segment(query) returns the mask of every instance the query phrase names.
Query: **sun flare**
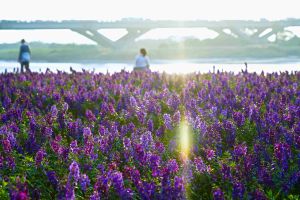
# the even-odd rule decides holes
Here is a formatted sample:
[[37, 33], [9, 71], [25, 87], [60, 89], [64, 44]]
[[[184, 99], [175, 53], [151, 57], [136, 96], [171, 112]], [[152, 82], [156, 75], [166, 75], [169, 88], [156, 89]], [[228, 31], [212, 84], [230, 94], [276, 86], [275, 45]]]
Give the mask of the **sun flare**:
[[186, 161], [190, 153], [191, 145], [190, 132], [188, 124], [186, 121], [182, 121], [184, 122], [181, 122], [179, 132], [179, 146], [181, 154], [183, 160]]

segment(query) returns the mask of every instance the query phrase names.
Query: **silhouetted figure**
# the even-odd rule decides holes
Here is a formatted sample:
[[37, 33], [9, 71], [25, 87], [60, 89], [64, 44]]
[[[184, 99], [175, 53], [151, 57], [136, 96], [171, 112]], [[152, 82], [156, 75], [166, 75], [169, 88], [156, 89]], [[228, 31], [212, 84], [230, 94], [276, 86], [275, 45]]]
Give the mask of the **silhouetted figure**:
[[70, 72], [74, 74], [77, 72], [70, 66]]
[[145, 49], [143, 48], [140, 49], [140, 54], [136, 56], [135, 65], [134, 70], [145, 70], [149, 69], [150, 65], [149, 64], [149, 56], [148, 58], [147, 53]]
[[245, 64], [245, 72], [247, 72], [248, 65], [246, 61], [244, 64]]
[[31, 72], [29, 68], [30, 59], [31, 55], [31, 52], [29, 46], [25, 41], [23, 38], [21, 41], [21, 44], [19, 54], [18, 60], [21, 66], [21, 73], [25, 72], [24, 71], [23, 67], [24, 68], [25, 66], [26, 72]]

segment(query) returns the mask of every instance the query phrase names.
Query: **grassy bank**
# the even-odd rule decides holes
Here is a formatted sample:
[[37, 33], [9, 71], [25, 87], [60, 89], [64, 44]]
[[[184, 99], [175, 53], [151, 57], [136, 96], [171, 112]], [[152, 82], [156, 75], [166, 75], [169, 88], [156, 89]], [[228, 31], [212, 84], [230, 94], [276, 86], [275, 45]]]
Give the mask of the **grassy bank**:
[[[116, 60], [117, 57], [120, 60], [132, 60], [138, 52], [139, 48], [144, 47], [148, 50], [150, 56], [154, 59], [190, 59], [213, 58], [248, 58], [259, 59], [298, 56], [300, 55], [300, 45], [295, 44], [291, 45], [287, 44], [283, 45], [277, 44], [249, 45], [241, 43], [233, 43], [229, 44], [223, 43], [216, 44], [207, 42], [200, 42], [197, 40], [190, 39], [182, 42], [166, 41], [162, 42], [156, 41], [147, 41], [136, 43], [131, 46], [125, 46], [120, 49], [115, 50], [109, 49], [94, 45], [58, 44], [30, 43], [32, 54], [32, 59], [36, 61], [57, 62], [79, 62], [107, 60]], [[18, 55], [19, 44], [0, 44], [0, 60], [16, 60]]]

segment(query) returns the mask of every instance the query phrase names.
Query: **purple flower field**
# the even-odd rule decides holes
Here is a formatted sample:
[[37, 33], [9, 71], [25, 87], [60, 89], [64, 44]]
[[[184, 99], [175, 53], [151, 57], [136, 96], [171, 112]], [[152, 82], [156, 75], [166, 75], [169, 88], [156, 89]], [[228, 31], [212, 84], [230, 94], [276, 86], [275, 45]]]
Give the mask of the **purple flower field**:
[[228, 73], [215, 73], [179, 75], [173, 75], [151, 72], [122, 72], [112, 74], [95, 74], [90, 72], [13, 74], [0, 74], [0, 199], [26, 200], [31, 199], [146, 199], [198, 199], [300, 199], [300, 72], [287, 73], [259, 74], [243, 72], [238, 74]]

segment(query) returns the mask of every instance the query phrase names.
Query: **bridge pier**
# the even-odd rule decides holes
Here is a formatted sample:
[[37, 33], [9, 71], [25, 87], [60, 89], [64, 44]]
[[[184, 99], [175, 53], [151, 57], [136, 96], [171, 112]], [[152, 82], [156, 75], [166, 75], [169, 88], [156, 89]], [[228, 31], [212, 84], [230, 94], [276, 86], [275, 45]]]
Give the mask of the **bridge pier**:
[[117, 46], [122, 48], [127, 46], [131, 43], [135, 41], [135, 39], [136, 39], [150, 30], [151, 29], [141, 29], [130, 28], [126, 29], [128, 33], [124, 36], [118, 40], [116, 42]]
[[225, 29], [223, 28], [208, 28], [211, 30], [219, 34], [217, 37], [224, 36], [230, 36], [223, 31]]
[[128, 33], [121, 38], [116, 41], [115, 42], [111, 40], [104, 36], [96, 30], [92, 29], [70, 29], [73, 31], [88, 38], [89, 39], [104, 47], [111, 48], [117, 48], [119, 49], [128, 46], [128, 44], [132, 43], [137, 38], [145, 33], [151, 29], [141, 29], [129, 28], [127, 29], [126, 29]]
[[[247, 40], [248, 38], [246, 34], [239, 29], [237, 28], [227, 27], [229, 28], [223, 27], [221, 28], [210, 28], [210, 30], [212, 30], [219, 34], [218, 38], [220, 36], [231, 37], [235, 38], [237, 37], [241, 39], [245, 39]], [[224, 29], [229, 29], [231, 32], [231, 34], [226, 34], [228, 33], [224, 32]]]
[[[250, 36], [252, 38], [250, 39], [255, 39], [260, 42], [265, 41], [267, 41], [269, 37], [273, 35], [274, 33], [277, 38], [277, 34], [282, 31], [284, 31], [284, 29], [283, 28], [273, 27], [266, 27], [264, 28], [259, 28], [257, 31], [257, 32]], [[269, 28], [273, 29], [269, 32], [260, 37], [260, 36], [264, 31], [268, 29]]]
[[261, 40], [266, 40], [271, 36], [272, 36], [274, 33], [277, 39], [277, 34], [281, 31], [283, 31], [283, 29], [277, 28], [272, 28], [272, 32], [271, 30], [270, 32], [266, 34], [259, 38], [263, 39]]
[[[279, 32], [283, 31], [285, 30], [281, 27], [272, 27], [258, 28], [256, 32], [252, 35], [250, 36], [237, 27], [227, 27], [229, 28], [223, 27], [219, 27], [221, 28], [210, 28], [210, 30], [212, 30], [219, 34], [218, 37], [222, 36], [229, 37], [233, 37], [237, 36], [240, 40], [241, 39], [254, 42], [268, 42], [268, 38], [273, 35], [275, 34], [276, 38]], [[264, 31], [268, 29], [269, 28], [273, 29], [269, 32], [261, 36], [260, 36]], [[230, 30], [232, 34], [228, 34], [224, 32], [224, 29], [228, 29]]]
[[114, 42], [107, 38], [101, 34], [96, 30], [90, 29], [71, 29], [71, 30], [84, 36], [100, 45], [104, 47], [113, 48], [115, 48], [115, 46]]
[[249, 40], [249, 38], [246, 33], [241, 30], [242, 29], [236, 28], [231, 28], [229, 29], [233, 32], [232, 33], [236, 35], [240, 38], [244, 40]]

